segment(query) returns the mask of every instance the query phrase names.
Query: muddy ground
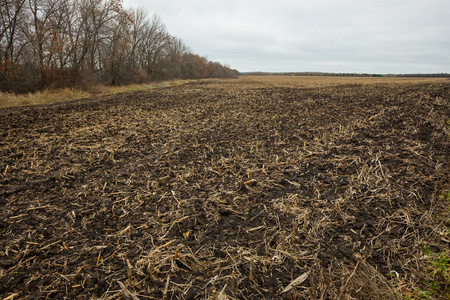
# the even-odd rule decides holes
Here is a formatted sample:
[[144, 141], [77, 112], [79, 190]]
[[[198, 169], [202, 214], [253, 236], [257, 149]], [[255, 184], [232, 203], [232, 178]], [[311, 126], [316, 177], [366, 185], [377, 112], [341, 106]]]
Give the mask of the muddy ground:
[[21, 299], [191, 299], [352, 299], [397, 299], [420, 285], [425, 275], [423, 245], [436, 252], [449, 246], [449, 238], [445, 234], [444, 203], [439, 196], [448, 183], [450, 92], [450, 81], [426, 81], [346, 82], [299, 85], [294, 82], [263, 81], [244, 79], [199, 82], [182, 86], [42, 106], [1, 109], [0, 117], [0, 298]]

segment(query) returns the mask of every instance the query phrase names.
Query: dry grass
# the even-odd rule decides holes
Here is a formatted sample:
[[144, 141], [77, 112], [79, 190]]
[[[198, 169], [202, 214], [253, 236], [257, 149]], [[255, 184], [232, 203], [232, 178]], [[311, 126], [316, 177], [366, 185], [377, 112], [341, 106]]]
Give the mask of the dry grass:
[[164, 87], [169, 87], [194, 82], [193, 80], [174, 80], [148, 84], [135, 84], [123, 86], [106, 86], [100, 85], [92, 86], [87, 89], [67, 88], [40, 91], [26, 94], [22, 94], [0, 93], [0, 108], [11, 107], [15, 107], [35, 105], [47, 104], [67, 101], [86, 98], [132, 92], [141, 91]]
[[31, 105], [48, 104], [48, 103], [61, 102], [76, 99], [92, 97], [93, 93], [81, 90], [70, 88], [63, 88], [65, 89], [49, 90], [40, 91], [33, 93], [23, 94], [0, 93], [0, 108], [11, 107], [15, 107]]

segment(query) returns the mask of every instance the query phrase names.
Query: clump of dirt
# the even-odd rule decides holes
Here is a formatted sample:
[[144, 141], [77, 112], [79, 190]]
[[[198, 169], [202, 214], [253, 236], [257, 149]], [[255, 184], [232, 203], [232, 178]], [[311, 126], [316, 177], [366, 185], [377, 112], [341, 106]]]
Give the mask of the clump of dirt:
[[445, 177], [450, 150], [447, 122], [450, 111], [449, 83], [415, 82], [395, 82], [344, 84], [322, 84], [316, 87], [261, 82], [241, 79], [209, 82], [35, 107], [1, 109], [0, 117], [0, 298], [43, 299], [127, 298], [132, 299], [234, 299], [369, 298], [377, 295], [385, 299], [400, 299], [401, 290], [414, 286], [421, 279], [421, 246], [425, 243], [439, 249], [445, 243], [438, 234], [443, 227], [440, 217], [444, 204], [436, 196], [436, 187]]

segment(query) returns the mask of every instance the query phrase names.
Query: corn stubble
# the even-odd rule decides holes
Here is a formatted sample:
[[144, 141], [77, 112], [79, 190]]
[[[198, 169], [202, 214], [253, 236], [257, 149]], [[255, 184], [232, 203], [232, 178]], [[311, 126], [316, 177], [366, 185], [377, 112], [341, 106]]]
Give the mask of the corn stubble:
[[423, 265], [426, 259], [420, 250], [425, 243], [435, 248], [444, 247], [442, 214], [445, 205], [434, 194], [445, 172], [450, 154], [448, 119], [450, 112], [449, 81], [427, 80], [380, 80], [263, 78], [259, 77], [197, 83], [164, 89], [88, 99], [53, 105], [0, 110], [0, 287], [0, 298], [64, 298], [119, 299], [397, 299], [419, 287], [424, 278]]

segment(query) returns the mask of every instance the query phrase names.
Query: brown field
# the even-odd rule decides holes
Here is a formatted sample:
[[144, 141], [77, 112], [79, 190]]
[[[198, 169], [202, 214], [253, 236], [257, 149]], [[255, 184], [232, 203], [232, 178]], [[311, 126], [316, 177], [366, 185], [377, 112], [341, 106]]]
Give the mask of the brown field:
[[385, 83], [450, 83], [450, 78], [432, 78], [410, 77], [356, 77], [334, 76], [247, 76], [246, 78], [253, 81], [279, 85], [282, 84], [299, 86], [314, 87], [319, 85], [348, 84], [355, 84], [359, 83], [362, 84]]
[[[445, 79], [294, 77], [245, 77], [232, 80], [212, 80], [173, 87], [38, 106], [0, 109], [0, 299], [256, 299], [397, 299], [418, 294], [416, 287], [434, 294], [429, 297], [444, 298], [450, 287], [428, 270], [432, 254], [448, 250], [450, 240], [449, 197], [445, 200], [450, 183], [450, 81]], [[428, 291], [431, 279], [440, 285]]]

